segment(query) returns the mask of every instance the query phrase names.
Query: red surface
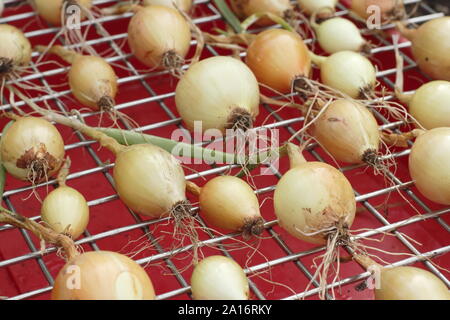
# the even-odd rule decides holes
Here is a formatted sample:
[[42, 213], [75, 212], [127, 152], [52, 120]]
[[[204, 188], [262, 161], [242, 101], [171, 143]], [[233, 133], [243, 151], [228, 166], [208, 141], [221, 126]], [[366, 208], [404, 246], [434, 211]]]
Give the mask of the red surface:
[[[250, 277], [268, 299], [279, 299], [305, 290], [309, 281], [292, 261], [272, 267], [268, 272]], [[10, 297], [49, 286], [35, 258], [24, 261], [0, 268], [0, 296]], [[88, 230], [93, 235], [109, 230], [134, 224], [134, 220], [120, 200], [116, 200], [90, 207], [91, 218]], [[449, 244], [448, 234], [435, 220], [412, 224], [398, 230], [421, 243], [415, 247], [421, 252], [426, 252]], [[242, 265], [250, 266], [286, 256], [286, 254], [266, 230], [261, 240], [250, 242], [253, 247], [259, 247], [257, 252], [240, 245], [241, 250], [232, 250], [231, 255]], [[81, 191], [88, 201], [116, 194], [102, 171], [68, 181], [69, 185]], [[387, 203], [391, 205], [387, 211], [380, 210], [389, 222], [404, 220], [417, 213], [404, 201], [404, 197], [413, 202], [403, 190], [400, 194], [396, 192], [370, 199], [369, 203], [375, 207]], [[116, 251], [130, 255], [141, 245], [144, 233], [140, 228], [96, 241], [99, 249]], [[0, 262], [31, 252], [18, 229], [0, 231]], [[357, 192], [364, 194], [389, 186], [382, 176], [375, 176], [371, 170], [360, 168], [344, 172]], [[140, 125], [147, 125], [171, 119], [156, 102], [150, 102], [121, 110]], [[180, 284], [163, 262], [145, 266], [154, 283], [158, 295], [180, 288]], [[29, 191], [18, 193], [10, 197], [11, 203], [18, 212], [31, 217], [39, 214], [40, 203]], [[72, 160], [71, 172], [75, 173], [99, 166], [85, 148], [79, 147], [66, 151]], [[121, 85], [117, 104], [150, 97], [140, 81], [132, 81]], [[144, 79], [158, 95], [173, 92], [178, 79], [167, 75], [163, 77], [151, 77]], [[276, 225], [273, 229], [295, 254], [316, 247], [300, 241], [287, 234]], [[361, 209], [351, 229], [376, 228], [383, 225], [369, 211]], [[409, 252], [397, 238], [387, 235], [382, 242], [365, 241], [365, 243], [390, 252]], [[373, 299], [371, 290], [355, 291], [355, 283], [341, 288], [337, 299]], [[173, 243], [164, 231], [171, 231], [173, 226], [151, 225], [150, 230], [156, 238], [166, 236], [160, 243], [166, 250], [171, 250]], [[262, 215], [267, 221], [274, 220], [272, 193], [266, 193], [259, 196], [262, 206]], [[54, 253], [41, 257], [54, 278], [65, 262]], [[370, 58], [382, 70], [395, 67], [393, 52], [389, 51]], [[122, 18], [102, 24], [111, 35], [125, 32], [129, 18]], [[12, 22], [28, 32], [47, 26], [36, 18]], [[414, 89], [426, 80], [416, 71], [406, 74], [405, 89]], [[410, 181], [407, 165], [407, 157], [399, 157], [396, 175], [404, 182]], [[341, 279], [361, 273], [363, 269], [353, 261], [342, 266]], [[255, 176], [254, 180], [259, 189], [277, 184], [276, 176]], [[92, 148], [104, 163], [113, 162], [115, 157], [108, 151], [99, 148], [98, 144], [93, 144]], [[169, 125], [147, 131], [151, 134], [169, 137], [177, 125]], [[57, 125], [67, 145], [79, 141], [70, 129]], [[277, 122], [275, 118], [262, 108], [256, 124]], [[172, 258], [172, 262], [180, 269], [184, 269], [189, 259], [184, 253]], [[10, 190], [27, 185], [8, 176], [5, 190]], [[134, 256], [135, 260], [158, 253], [150, 243], [147, 249]], [[196, 9], [194, 17], [209, 16], [213, 13], [203, 4]], [[52, 85], [66, 83], [64, 74], [45, 78]], [[445, 268], [450, 268], [450, 260], [447, 254], [432, 261]], [[52, 37], [47, 35], [30, 38], [33, 44], [47, 44]], [[312, 260], [318, 253], [301, 258], [301, 262], [313, 273]], [[376, 254], [388, 262], [398, 261], [408, 256]], [[190, 165], [185, 174], [208, 169], [208, 165]], [[294, 110], [283, 110], [280, 114], [285, 120], [300, 115]], [[81, 109], [70, 95], [61, 99], [71, 108]], [[200, 25], [202, 30], [209, 30], [213, 27], [224, 27], [223, 22], [216, 22]], [[168, 98], [163, 101], [173, 113], [178, 117], [173, 98]], [[16, 11], [6, 10], [5, 16], [31, 11], [29, 7], [24, 6]], [[215, 248], [202, 248], [203, 256], [221, 253]], [[119, 78], [130, 76], [130, 72], [115, 66]], [[87, 124], [99, 125], [99, 116], [86, 117]], [[282, 127], [279, 134], [283, 142], [292, 135]], [[130, 63], [139, 70], [146, 69], [134, 58], [129, 58]], [[193, 268], [189, 268], [181, 274], [188, 283]], [[43, 198], [49, 190], [42, 186], [35, 191]], [[128, 46], [122, 40], [116, 41], [126, 53], [130, 52]], [[280, 172], [285, 172], [289, 166], [284, 158], [280, 165]], [[315, 149], [328, 163], [332, 161], [320, 148]], [[423, 201], [433, 209], [442, 208], [421, 197]], [[49, 293], [33, 296], [33, 299], [49, 299]], [[105, 44], [94, 46], [98, 52], [109, 49]], [[50, 70], [56, 66], [39, 66], [40, 71]], [[36, 247], [40, 247], [37, 237], [31, 236]], [[189, 298], [186, 293], [173, 298], [178, 299]], [[84, 250], [92, 250], [91, 245], [83, 245]], [[228, 244], [236, 246], [236, 241], [228, 240]], [[68, 90], [66, 85], [56, 90]], [[0, 128], [6, 121], [0, 118]], [[301, 125], [297, 123], [291, 126], [296, 129]], [[196, 179], [200, 185], [205, 182], [201, 179]], [[314, 160], [311, 155], [307, 154], [307, 159]], [[248, 257], [250, 252], [256, 252], [252, 257]], [[450, 222], [447, 214], [443, 219]], [[90, 37], [97, 38], [93, 32]], [[204, 57], [209, 55], [205, 49]], [[123, 60], [118, 65], [124, 66]], [[417, 267], [424, 267], [418, 262]], [[55, 60], [48, 57], [46, 61]]]

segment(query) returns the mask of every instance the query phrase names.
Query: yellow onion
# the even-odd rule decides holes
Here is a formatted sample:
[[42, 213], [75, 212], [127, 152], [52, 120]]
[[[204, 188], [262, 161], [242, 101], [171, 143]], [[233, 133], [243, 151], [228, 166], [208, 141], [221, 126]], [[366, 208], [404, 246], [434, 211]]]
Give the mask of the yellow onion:
[[41, 118], [31, 117], [22, 117], [13, 123], [2, 136], [0, 149], [2, 162], [8, 173], [21, 180], [27, 180], [33, 183], [38, 183], [49, 178], [55, 174], [61, 166], [64, 155], [64, 142], [58, 130], [49, 122]]
[[138, 10], [131, 20], [128, 29], [128, 43], [134, 55], [144, 64], [149, 67], [163, 69], [176, 69], [181, 67], [190, 46], [191, 34], [189, 25], [182, 15], [176, 10], [165, 6], [155, 5], [142, 8]]
[[311, 60], [308, 49], [299, 34], [280, 29], [270, 29], [260, 33], [249, 46], [247, 52], [246, 63], [255, 75], [259, 82], [281, 93], [290, 93], [293, 81], [297, 77], [309, 77], [311, 69]]
[[54, 287], [52, 291], [52, 300], [153, 300], [155, 297], [154, 289], [151, 281], [145, 270], [137, 263], [124, 255], [113, 252], [105, 251], [98, 251], [94, 252], [87, 252], [80, 255], [69, 261], [59, 273], [55, 280]]
[[281, 227], [294, 237], [315, 244], [326, 244], [328, 235], [327, 231], [333, 228], [345, 229], [351, 226], [355, 217], [356, 207], [355, 195], [349, 182], [343, 174], [335, 168], [322, 162], [306, 162], [295, 166], [285, 173], [276, 186], [274, 197], [275, 213]]
[[320, 69], [322, 83], [347, 95], [353, 98], [365, 98], [371, 94], [376, 85], [376, 70], [370, 61], [365, 57], [358, 53], [350, 51], [340, 51], [328, 57], [321, 57], [313, 55], [313, 61]]
[[245, 274], [241, 267], [235, 261], [230, 258], [222, 256], [211, 256], [204, 259], [196, 265], [191, 278], [191, 291], [195, 300], [247, 300], [249, 296], [249, 285]]
[[[284, 17], [284, 14], [292, 9], [292, 7], [289, 0], [231, 0], [230, 2], [232, 10], [242, 19], [244, 19], [254, 14], [259, 13], [266, 13], [266, 12], [275, 14], [281, 17]], [[265, 17], [258, 20], [255, 24], [261, 26], [267, 26], [275, 23], [270, 19]]]
[[177, 109], [189, 130], [194, 131], [196, 120], [200, 123], [203, 130], [215, 128], [224, 132], [228, 129], [241, 129], [246, 130], [253, 127], [253, 122], [259, 112], [259, 89], [257, 80], [249, 68], [242, 62], [231, 57], [217, 56], [202, 60], [192, 65], [182, 77], [176, 88], [175, 100]]
[[115, 103], [114, 99], [118, 91], [117, 77], [112, 67], [101, 57], [81, 55], [77, 55], [72, 64], [72, 66], [69, 72], [69, 84], [73, 94], [82, 104], [96, 110], [104, 110], [109, 111], [114, 107]]
[[410, 174], [417, 188], [426, 198], [439, 204], [450, 205], [450, 128], [438, 128], [432, 129], [417, 138], [413, 145], [409, 159], [409, 168]]
[[419, 268], [407, 266], [401, 266], [403, 267], [385, 268], [381, 269], [379, 288], [375, 289], [375, 300], [450, 300], [450, 294], [448, 288], [440, 279], [430, 272]]
[[[84, 17], [83, 10], [90, 10], [92, 7], [92, 0], [73, 0], [69, 1], [63, 0], [31, 0], [38, 14], [47, 22], [56, 26], [60, 26], [63, 24], [62, 17], [62, 12], [64, 8], [67, 9], [72, 5], [76, 4], [82, 7], [81, 13], [81, 17]], [[69, 11], [68, 14], [73, 13]]]
[[179, 9], [185, 12], [189, 12], [192, 7], [193, 1], [191, 0], [143, 0], [143, 4], [144, 6], [155, 5], [160, 5], [175, 8], [173, 4], [174, 3], [176, 4]]
[[149, 144], [138, 144], [123, 148], [122, 151], [118, 152], [113, 173], [116, 189], [120, 198], [128, 207], [137, 212], [154, 218], [158, 218], [177, 214], [179, 210], [184, 210], [184, 205], [187, 205], [186, 194], [185, 196], [186, 183], [183, 170], [177, 159], [166, 151], [156, 146]]
[[58, 187], [47, 195], [43, 202], [41, 210], [41, 219], [56, 232], [68, 234], [74, 239], [78, 238], [85, 230], [89, 221], [89, 208], [83, 195], [73, 188], [64, 185]]
[[[318, 12], [321, 8], [329, 7], [334, 8], [339, 0], [297, 0], [299, 6], [302, 11], [311, 16], [314, 12]], [[326, 12], [322, 12], [324, 13], [319, 14], [319, 17], [325, 14], [326, 14]]]
[[421, 86], [412, 97], [408, 104], [410, 113], [419, 123], [422, 126], [427, 129], [431, 129], [441, 127], [450, 127], [450, 82], [446, 81], [436, 80], [437, 81], [432, 81]]
[[401, 33], [411, 41], [413, 55], [420, 69], [425, 73], [434, 79], [439, 80], [445, 80], [450, 81], [450, 37], [448, 36], [450, 33], [450, 17], [441, 17], [426, 22], [417, 29], [406, 29], [401, 23], [397, 24]]
[[347, 19], [339, 17], [334, 17], [319, 24], [313, 23], [312, 25], [316, 34], [318, 42], [323, 50], [328, 53], [331, 54], [341, 51], [353, 51], [357, 52], [362, 51], [367, 51], [368, 44], [361, 34], [358, 28], [354, 23]]
[[376, 6], [379, 10], [381, 22], [383, 22], [402, 19], [405, 15], [405, 10], [403, 0], [352, 0], [351, 3], [350, 9], [360, 17], [366, 19], [379, 12], [371, 10], [371, 7]]
[[314, 122], [311, 130], [311, 134], [325, 150], [329, 152], [336, 160], [353, 164], [364, 163], [370, 163], [375, 164], [381, 138], [377, 122], [372, 113], [364, 106], [356, 102], [345, 99], [333, 101], [326, 109]]
[[258, 235], [262, 233], [264, 229], [263, 220], [260, 213], [259, 202], [252, 188], [243, 180], [233, 176], [219, 176], [209, 181], [201, 188], [199, 200], [201, 215], [207, 222], [213, 226], [232, 231], [236, 231], [243, 232], [244, 238], [248, 238], [254, 235]]
[[9, 74], [16, 67], [24, 66], [28, 65], [31, 60], [32, 49], [30, 43], [21, 30], [13, 26], [6, 24], [0, 24], [0, 77]]

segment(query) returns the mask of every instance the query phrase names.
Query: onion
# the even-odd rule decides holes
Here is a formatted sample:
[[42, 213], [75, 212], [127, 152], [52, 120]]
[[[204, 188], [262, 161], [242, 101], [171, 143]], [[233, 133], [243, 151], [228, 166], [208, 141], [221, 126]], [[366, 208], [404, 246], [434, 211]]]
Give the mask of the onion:
[[431, 129], [441, 127], [450, 127], [450, 81], [441, 81], [437, 80], [425, 84], [418, 89], [412, 97], [408, 104], [410, 113], [419, 123], [422, 126], [427, 129]]
[[255, 75], [259, 82], [281, 93], [291, 93], [292, 83], [297, 77], [309, 77], [311, 69], [311, 59], [309, 55], [308, 49], [299, 35], [295, 33], [280, 29], [270, 29], [260, 33], [249, 46], [247, 52], [246, 63]]
[[381, 269], [380, 288], [375, 290], [375, 300], [450, 300], [450, 295], [447, 286], [438, 278], [430, 272], [422, 269], [408, 266], [402, 266], [404, 267], [385, 268]]
[[386, 22], [394, 20], [399, 20], [405, 17], [405, 10], [403, 0], [352, 0], [350, 6], [351, 10], [357, 14], [360, 18], [367, 19], [377, 13], [372, 9], [375, 5], [379, 10], [381, 22]]
[[341, 172], [328, 164], [320, 162], [304, 162], [293, 166], [283, 176], [277, 184], [274, 195], [274, 201], [275, 213], [278, 219], [280, 226], [293, 236], [310, 243], [319, 244], [326, 244], [332, 230], [337, 229], [338, 233], [343, 232], [352, 225], [355, 216], [356, 208], [355, 195], [349, 182]]
[[0, 0], [0, 17], [2, 14], [4, 9], [4, 5], [3, 0]]
[[345, 94], [353, 98], [366, 98], [371, 94], [376, 85], [376, 70], [370, 61], [359, 53], [348, 51], [340, 51], [328, 57], [321, 57], [313, 55], [313, 62], [320, 68], [321, 74], [321, 79], [324, 84]]
[[450, 33], [450, 17], [441, 17], [429, 21], [420, 26], [418, 29], [406, 29], [400, 22], [397, 25], [401, 33], [412, 42], [412, 50], [414, 58], [422, 71], [434, 79], [439, 80], [445, 80], [450, 81], [450, 37], [448, 36]]
[[211, 256], [206, 258], [196, 265], [191, 278], [191, 291], [195, 300], [248, 300], [249, 294], [249, 286], [248, 281], [244, 272], [240, 266], [235, 261], [230, 258], [222, 256]]
[[353, 164], [364, 163], [375, 165], [377, 161], [377, 155], [381, 138], [377, 122], [372, 113], [364, 106], [356, 102], [344, 99], [333, 101], [326, 109], [314, 122], [311, 130], [311, 134], [319, 143], [324, 148], [333, 156], [336, 160]]
[[66, 186], [60, 186], [47, 195], [42, 205], [41, 212], [42, 220], [48, 224], [53, 230], [59, 233], [69, 234], [74, 239], [78, 238], [85, 230], [88, 224], [89, 218], [89, 208], [83, 195], [73, 188]]
[[[92, 7], [92, 0], [69, 0], [71, 1], [63, 0], [31, 0], [38, 14], [47, 22], [56, 26], [60, 26], [64, 23], [61, 19], [63, 15], [63, 10], [70, 8], [71, 5], [78, 5], [82, 7], [82, 14], [84, 10], [90, 10]], [[81, 17], [84, 17], [83, 13]]]
[[32, 49], [29, 41], [22, 32], [22, 31], [15, 27], [7, 24], [0, 24], [0, 44], [1, 42], [0, 51], [0, 78], [10, 74], [18, 68], [28, 65], [31, 60]]
[[70, 163], [70, 159], [67, 157], [65, 164], [61, 169], [58, 175], [58, 181], [59, 187], [48, 194], [44, 200], [41, 209], [41, 217], [43, 221], [55, 231], [59, 233], [69, 234], [74, 239], [78, 238], [85, 230], [89, 221], [89, 207], [83, 195], [76, 190], [66, 185], [66, 178], [69, 172]]
[[[319, 11], [323, 8], [328, 7], [334, 8], [339, 0], [297, 0], [299, 6], [302, 11], [309, 15]], [[319, 15], [320, 18], [324, 14], [326, 13], [324, 12]]]
[[411, 149], [411, 153], [409, 157], [409, 168], [410, 174], [417, 188], [426, 198], [439, 204], [450, 205], [450, 128], [436, 128], [426, 132], [417, 138]]
[[259, 89], [257, 80], [249, 68], [242, 62], [231, 57], [218, 56], [205, 59], [192, 65], [183, 76], [177, 86], [175, 97], [177, 109], [188, 128], [194, 132], [196, 121], [200, 121], [203, 130], [215, 128], [224, 132], [228, 129], [241, 129], [246, 130], [253, 127], [253, 122], [259, 112]]
[[233, 176], [219, 176], [207, 182], [201, 189], [199, 197], [200, 207], [202, 216], [207, 222], [213, 226], [232, 231], [237, 231], [242, 232], [245, 239], [249, 238], [253, 235], [260, 235], [264, 229], [264, 222], [260, 213], [258, 200], [252, 188], [243, 180]]
[[171, 70], [178, 69], [183, 65], [184, 59], [189, 50], [191, 38], [191, 34], [189, 25], [182, 15], [174, 9], [165, 6], [155, 5], [138, 9], [136, 13], [131, 20], [128, 29], [128, 42], [131, 49], [137, 59], [147, 66], [152, 68], [167, 69]]
[[185, 193], [186, 184], [183, 170], [178, 161], [168, 152], [156, 146], [148, 144], [139, 144], [126, 147], [117, 154], [113, 175], [119, 197], [131, 209], [142, 214], [155, 218], [165, 217], [171, 214], [184, 213], [185, 207], [188, 204]]
[[361, 51], [368, 52], [368, 44], [364, 38], [361, 35], [360, 31], [354, 23], [347, 19], [339, 17], [335, 17], [327, 20], [319, 24], [311, 23], [314, 29], [319, 43], [323, 50], [328, 53], [331, 54], [341, 51], [353, 51], [357, 52]]
[[59, 273], [55, 280], [52, 296], [52, 300], [153, 300], [155, 297], [154, 289], [151, 281], [145, 270], [134, 261], [124, 255], [113, 252], [105, 251], [96, 251], [83, 253], [67, 263]]
[[[281, 17], [284, 17], [286, 13], [292, 10], [292, 7], [289, 0], [231, 0], [230, 2], [232, 10], [242, 19], [249, 17], [257, 13], [272, 13]], [[266, 17], [264, 17], [255, 22], [256, 25], [262, 26], [266, 26], [274, 24], [273, 20]]]
[[155, 5], [159, 5], [168, 7], [175, 8], [175, 7], [173, 3], [175, 3], [180, 10], [185, 12], [189, 12], [192, 7], [193, 1], [191, 0], [143, 0], [143, 4], [144, 6]]
[[2, 137], [0, 146], [1, 158], [4, 166], [8, 173], [21, 180], [27, 180], [35, 184], [47, 179], [54, 175], [58, 170], [62, 163], [64, 155], [64, 142], [58, 130], [49, 122], [41, 118], [31, 117], [23, 117], [14, 122], [7, 130]]

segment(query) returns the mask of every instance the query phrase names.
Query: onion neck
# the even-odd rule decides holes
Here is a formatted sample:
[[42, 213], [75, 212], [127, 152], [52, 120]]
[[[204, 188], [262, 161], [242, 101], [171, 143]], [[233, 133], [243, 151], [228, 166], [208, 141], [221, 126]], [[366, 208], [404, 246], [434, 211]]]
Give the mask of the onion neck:
[[76, 57], [80, 56], [81, 55], [72, 50], [67, 49], [60, 45], [56, 45], [51, 47], [50, 48], [45, 46], [39, 45], [38, 45], [33, 48], [37, 51], [44, 54], [49, 53], [54, 54], [58, 56], [63, 60], [68, 63], [71, 64], [73, 63]]
[[198, 185], [193, 182], [189, 181], [186, 181], [186, 190], [192, 194], [196, 196], [200, 196], [201, 190], [202, 188], [198, 186]]
[[311, 58], [312, 62], [320, 68], [322, 64], [326, 61], [327, 57], [320, 56], [310, 51], [308, 51]]
[[416, 33], [417, 33], [417, 29], [409, 29], [401, 22], [397, 22], [395, 23], [398, 30], [404, 37], [411, 41], [413, 41], [414, 38]]
[[302, 154], [302, 149], [299, 147], [291, 143], [287, 143], [287, 154], [289, 158], [290, 164], [290, 168], [292, 168], [297, 167], [306, 163], [307, 161]]
[[66, 186], [66, 182], [69, 171], [71, 164], [71, 162], [70, 157], [67, 157], [64, 163], [59, 172], [57, 177], [57, 181], [59, 186]]

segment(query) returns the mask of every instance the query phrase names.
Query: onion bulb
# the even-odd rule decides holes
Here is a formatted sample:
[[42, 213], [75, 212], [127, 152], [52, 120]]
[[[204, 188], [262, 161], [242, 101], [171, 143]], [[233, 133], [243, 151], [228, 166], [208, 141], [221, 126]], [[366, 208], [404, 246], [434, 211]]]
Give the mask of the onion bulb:
[[418, 29], [407, 29], [400, 23], [396, 24], [403, 35], [411, 41], [412, 45], [412, 53], [420, 69], [425, 73], [434, 79], [439, 80], [445, 80], [450, 81], [450, 37], [448, 36], [450, 33], [450, 17], [442, 17], [428, 21], [420, 26]]
[[260, 213], [259, 202], [252, 188], [243, 180], [233, 176], [219, 176], [209, 181], [201, 188], [199, 200], [201, 215], [207, 222], [213, 226], [232, 231], [237, 231], [242, 232], [245, 239], [249, 238], [253, 235], [260, 235], [264, 229], [264, 223]]
[[[319, 10], [326, 7], [328, 7], [335, 8], [336, 4], [337, 4], [338, 0], [297, 0], [299, 6], [302, 11], [309, 15], [311, 15], [315, 12], [321, 11]], [[325, 13], [324, 11], [323, 13], [318, 16], [320, 17]]]
[[83, 195], [73, 188], [66, 186], [61, 186], [48, 194], [44, 200], [41, 210], [41, 216], [43, 221], [47, 223], [53, 230], [59, 233], [69, 234], [74, 239], [78, 238], [85, 230], [88, 224], [89, 218], [89, 208]]
[[153, 68], [174, 70], [179, 68], [183, 65], [184, 59], [189, 50], [191, 38], [191, 34], [189, 25], [183, 16], [175, 9], [165, 6], [155, 5], [138, 9], [136, 13], [132, 18], [129, 24], [128, 31], [128, 43], [133, 53], [137, 58], [141, 62], [147, 66]]
[[86, 252], [76, 257], [67, 263], [59, 273], [55, 280], [54, 287], [51, 294], [52, 300], [155, 300], [155, 294], [152, 282], [146, 272], [141, 266], [131, 259], [121, 254], [107, 251], [96, 251], [94, 252]]
[[222, 256], [211, 256], [204, 259], [196, 265], [191, 278], [191, 291], [195, 300], [248, 300], [249, 294], [249, 286], [247, 278], [243, 270], [235, 261], [230, 258]]
[[450, 294], [446, 285], [438, 278], [430, 272], [419, 268], [407, 266], [401, 266], [403, 267], [385, 268], [381, 269], [379, 289], [375, 289], [375, 300], [450, 300]]
[[[38, 14], [47, 22], [53, 25], [57, 26], [61, 26], [64, 22], [61, 20], [62, 16], [67, 16], [63, 13], [63, 9], [64, 10], [70, 9], [70, 6], [75, 5], [82, 7], [81, 13], [81, 17], [84, 17], [83, 12], [85, 10], [89, 10], [93, 7], [92, 0], [73, 0], [69, 1], [65, 0], [31, 0]], [[70, 10], [68, 14], [72, 13]]]
[[422, 126], [427, 129], [431, 129], [441, 127], [450, 127], [450, 82], [446, 81], [436, 80], [437, 81], [432, 81], [421, 86], [414, 94], [408, 104], [410, 113], [419, 123]]
[[246, 63], [255, 75], [259, 82], [281, 93], [290, 93], [292, 89], [292, 82], [298, 77], [309, 77], [311, 69], [311, 60], [308, 49], [300, 36], [296, 33], [280, 29], [269, 29], [258, 34], [248, 48], [247, 52]]
[[370, 61], [365, 57], [358, 53], [350, 51], [340, 51], [328, 57], [321, 57], [313, 55], [313, 61], [320, 69], [322, 83], [347, 95], [353, 98], [367, 98], [372, 92], [376, 85], [376, 70]]
[[329, 54], [332, 54], [341, 51], [356, 51], [354, 52], [364, 51], [364, 52], [368, 50], [368, 44], [361, 34], [358, 28], [354, 23], [347, 19], [339, 17], [334, 17], [319, 24], [313, 23], [312, 25], [316, 34], [318, 42], [323, 50]]
[[314, 122], [311, 130], [311, 134], [325, 150], [329, 152], [336, 160], [353, 164], [366, 163], [375, 165], [381, 137], [379, 131], [378, 124], [372, 113], [364, 106], [354, 101], [345, 99], [341, 99], [332, 102], [327, 108]]
[[[289, 0], [231, 0], [230, 2], [232, 10], [242, 19], [249, 17], [257, 13], [272, 13], [280, 17], [284, 17], [286, 13], [292, 10], [292, 7]], [[255, 22], [256, 25], [262, 26], [266, 26], [274, 24], [272, 20], [266, 17], [264, 17]]]
[[305, 162], [293, 167], [283, 175], [276, 187], [274, 195], [274, 201], [275, 213], [281, 227], [294, 237], [310, 243], [326, 245], [330, 229], [336, 228], [340, 231], [351, 226], [355, 217], [356, 207], [355, 195], [349, 182], [339, 170], [327, 164], [320, 162]]
[[31, 60], [32, 49], [30, 43], [21, 30], [13, 26], [6, 24], [0, 24], [0, 44], [1, 42], [0, 51], [0, 78], [10, 74], [15, 69], [28, 65]]
[[189, 12], [192, 7], [193, 1], [194, 0], [143, 0], [143, 5], [146, 6], [155, 5], [159, 5], [168, 7], [175, 8], [174, 4], [172, 3], [175, 3], [180, 10], [185, 12]]
[[31, 117], [22, 117], [13, 123], [2, 136], [0, 148], [2, 161], [4, 166], [8, 173], [17, 178], [23, 180], [27, 180], [35, 184], [48, 179], [56, 173], [60, 167], [62, 163], [64, 155], [64, 142], [58, 130], [49, 122], [41, 118]]
[[149, 144], [139, 144], [126, 147], [118, 152], [113, 173], [113, 177], [116, 185], [116, 189], [120, 198], [130, 209], [150, 217], [156, 218], [185, 213], [185, 207], [188, 203], [185, 195], [186, 183], [183, 170], [177, 159], [173, 157], [170, 153], [156, 146]]
[[428, 199], [437, 203], [450, 206], [450, 128], [436, 128], [428, 131], [417, 138], [413, 145], [409, 158], [409, 168], [410, 174], [418, 190]]
[[[380, 14], [381, 22], [388, 22], [394, 20], [399, 20], [405, 17], [405, 10], [403, 0], [352, 0], [351, 2], [350, 9], [360, 17], [363, 19], [367, 19], [375, 14]], [[372, 9], [374, 6], [379, 9], [379, 11], [375, 11]]]
[[196, 121], [200, 122], [203, 130], [215, 128], [224, 132], [228, 129], [239, 129], [246, 130], [253, 127], [253, 122], [259, 112], [259, 88], [257, 80], [249, 68], [242, 62], [231, 57], [217, 56], [202, 60], [192, 65], [182, 77], [176, 88], [175, 100], [177, 109], [189, 130], [194, 131]]

